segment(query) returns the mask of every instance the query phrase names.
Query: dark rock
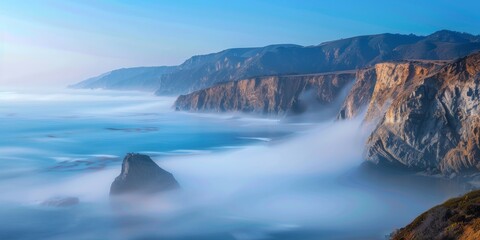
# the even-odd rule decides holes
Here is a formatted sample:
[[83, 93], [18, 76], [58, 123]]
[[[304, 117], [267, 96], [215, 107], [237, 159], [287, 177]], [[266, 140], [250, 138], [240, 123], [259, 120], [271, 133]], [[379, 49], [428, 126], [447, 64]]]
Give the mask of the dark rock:
[[67, 207], [76, 205], [79, 203], [79, 199], [76, 197], [55, 197], [44, 201], [40, 204], [44, 206], [57, 207]]
[[159, 167], [149, 156], [140, 154], [130, 153], [125, 156], [123, 161], [121, 173], [113, 182], [110, 189], [110, 195], [117, 195], [129, 193], [155, 193], [175, 189], [179, 187], [178, 183], [171, 173], [168, 172]]

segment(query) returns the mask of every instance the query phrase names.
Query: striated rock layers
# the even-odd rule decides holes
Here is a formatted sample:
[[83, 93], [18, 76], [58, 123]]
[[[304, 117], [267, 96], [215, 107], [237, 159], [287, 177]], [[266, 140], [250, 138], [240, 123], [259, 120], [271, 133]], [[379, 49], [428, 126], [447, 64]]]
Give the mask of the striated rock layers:
[[374, 67], [372, 68], [361, 69], [357, 71], [355, 83], [346, 97], [337, 117], [340, 119], [350, 119], [358, 116], [368, 105], [371, 99], [376, 81], [377, 79], [376, 70]]
[[264, 114], [269, 115], [284, 115], [290, 113], [296, 113], [305, 111], [310, 107], [318, 106], [319, 108], [328, 106], [338, 99], [344, 89], [346, 90], [354, 80], [355, 76], [354, 72], [341, 72], [336, 73], [284, 76], [272, 76], [251, 78], [233, 82], [229, 82], [221, 84], [185, 95], [181, 95], [175, 102], [175, 106], [177, 110], [213, 112], [222, 112], [233, 111]]
[[411, 84], [437, 70], [445, 64], [445, 61], [418, 61], [385, 62], [377, 64], [373, 67], [357, 71], [356, 78], [356, 82], [347, 96], [337, 118], [342, 119], [348, 119], [356, 117], [366, 111], [366, 120], [370, 122], [382, 117], [391, 102], [397, 95], [407, 89]]
[[122, 166], [121, 174], [117, 176], [111, 186], [110, 195], [117, 195], [131, 193], [155, 193], [175, 189], [179, 187], [178, 183], [171, 173], [168, 172], [159, 167], [149, 156], [140, 154], [129, 153], [124, 158]]
[[[419, 171], [426, 171], [430, 173], [439, 173], [443, 175], [452, 175], [476, 173], [480, 168], [480, 119], [479, 115], [480, 53], [476, 53], [445, 65], [438, 69], [430, 64], [416, 66], [408, 65], [409, 71], [390, 72], [387, 68], [384, 76], [377, 79], [366, 117], [366, 121], [381, 116], [378, 124], [369, 138], [366, 147], [366, 159], [370, 162], [378, 165], [393, 166]], [[394, 68], [406, 68], [407, 66], [398, 65]]]
[[411, 223], [405, 227], [398, 230], [392, 234], [391, 239], [394, 240], [419, 240], [428, 239], [437, 240], [446, 239], [469, 240], [473, 240], [480, 239], [480, 191], [474, 191], [460, 197], [451, 199], [442, 204], [432, 208], [418, 217]]
[[479, 87], [480, 52], [454, 61], [431, 61], [419, 60], [379, 63], [373, 67], [360, 70], [355, 73], [335, 73], [311, 75], [281, 76], [260, 77], [225, 83], [179, 97], [175, 104], [178, 110], [219, 112], [232, 111], [250, 112], [273, 115], [282, 115], [292, 112], [303, 112], [311, 99], [323, 107], [331, 106], [336, 99], [340, 99], [341, 93], [356, 78], [355, 82], [344, 101], [337, 118], [344, 119], [357, 117], [361, 112], [365, 112], [364, 122], [374, 128], [366, 144], [365, 158], [370, 163], [383, 166], [396, 167], [433, 174], [440, 174], [446, 176], [477, 174], [480, 169], [480, 146]]

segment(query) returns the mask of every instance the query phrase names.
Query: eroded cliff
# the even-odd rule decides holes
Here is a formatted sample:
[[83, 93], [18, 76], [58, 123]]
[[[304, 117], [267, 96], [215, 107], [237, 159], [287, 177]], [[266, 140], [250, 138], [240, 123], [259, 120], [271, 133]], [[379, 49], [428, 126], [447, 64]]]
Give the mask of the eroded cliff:
[[371, 99], [376, 81], [377, 77], [375, 68], [369, 68], [365, 69], [357, 70], [355, 83], [345, 99], [343, 104], [339, 112], [338, 117], [340, 119], [350, 119], [356, 117], [365, 110], [369, 103]]
[[324, 107], [328, 106], [338, 99], [344, 89], [346, 90], [355, 79], [355, 72], [342, 72], [337, 73], [285, 76], [271, 76], [251, 78], [233, 82], [229, 82], [221, 84], [185, 95], [180, 96], [175, 103], [176, 110], [192, 111], [215, 112], [225, 112], [232, 111], [263, 114], [270, 115], [284, 115], [290, 113], [295, 113], [302, 112], [315, 107]]
[[362, 113], [366, 112], [365, 119], [368, 122], [374, 122], [381, 118], [390, 104], [392, 99], [402, 92], [415, 81], [424, 77], [437, 70], [447, 62], [442, 61], [403, 61], [399, 62], [390, 62], [380, 63], [371, 68], [363, 69], [357, 71], [355, 83], [345, 100], [338, 116], [339, 119], [350, 119], [358, 116]]
[[[383, 94], [384, 98], [372, 97], [366, 119], [372, 118], [368, 114], [374, 115], [382, 109], [387, 101], [392, 101], [386, 107], [385, 113], [369, 138], [366, 147], [366, 159], [373, 164], [401, 167], [417, 171], [425, 171], [444, 175], [476, 173], [480, 168], [480, 120], [479, 116], [480, 52], [445, 65], [438, 70], [434, 67], [426, 70], [423, 66], [414, 68], [415, 77], [410, 81], [403, 81], [401, 88], [389, 86], [390, 81], [381, 84], [377, 81], [373, 96]], [[388, 74], [381, 81], [395, 75]], [[399, 75], [398, 79], [403, 79]]]

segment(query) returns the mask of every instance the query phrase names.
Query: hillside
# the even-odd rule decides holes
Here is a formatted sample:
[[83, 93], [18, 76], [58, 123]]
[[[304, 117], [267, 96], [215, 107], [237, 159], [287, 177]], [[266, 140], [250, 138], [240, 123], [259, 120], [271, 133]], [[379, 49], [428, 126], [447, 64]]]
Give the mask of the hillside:
[[[242, 48], [228, 49], [217, 53], [195, 56], [187, 60], [182, 64], [163, 72], [155, 68], [144, 69], [140, 68], [131, 69], [123, 75], [119, 72], [107, 78], [110, 74], [87, 80], [76, 85], [80, 88], [95, 88], [118, 89], [124, 89], [128, 88], [143, 89], [147, 86], [157, 89], [155, 94], [162, 95], [175, 95], [188, 93], [197, 90], [212, 86], [216, 83], [234, 81], [258, 76], [277, 75], [307, 74], [358, 69], [371, 66], [377, 63], [388, 61], [409, 59], [450, 60], [464, 56], [480, 49], [480, 37], [464, 33], [443, 30], [427, 36], [392, 34], [384, 34], [361, 36], [327, 42], [314, 46], [302, 46], [289, 44], [277, 45], [255, 48]], [[142, 72], [133, 74], [135, 78], [127, 77], [135, 71]]]
[[469, 240], [475, 240], [480, 238], [480, 191], [477, 190], [456, 198], [451, 199], [442, 204], [436, 206], [422, 214], [405, 227], [398, 230], [392, 234], [391, 240], [411, 240], [434, 239], [446, 239]]

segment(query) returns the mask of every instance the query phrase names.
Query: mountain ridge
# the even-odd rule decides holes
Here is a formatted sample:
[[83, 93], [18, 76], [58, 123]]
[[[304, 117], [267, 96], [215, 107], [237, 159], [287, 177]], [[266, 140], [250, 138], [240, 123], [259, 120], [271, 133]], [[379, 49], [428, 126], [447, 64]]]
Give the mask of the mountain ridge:
[[[154, 88], [157, 95], [175, 95], [188, 93], [211, 86], [216, 83], [234, 81], [251, 77], [266, 75], [301, 74], [328, 72], [347, 70], [354, 70], [374, 65], [375, 63], [392, 60], [413, 59], [452, 59], [464, 56], [475, 50], [480, 50], [480, 36], [445, 30], [441, 30], [426, 36], [383, 33], [384, 34], [366, 35], [325, 42], [317, 45], [303, 46], [292, 44], [278, 44], [261, 47], [227, 49], [220, 52], [193, 56], [180, 65], [172, 67], [172, 71], [157, 74], [153, 73], [139, 81], [139, 85], [148, 87], [136, 87], [150, 91]], [[90, 82], [75, 85], [82, 88], [102, 88], [113, 89], [107, 84], [94, 84]], [[135, 85], [134, 80], [129, 85]]]

